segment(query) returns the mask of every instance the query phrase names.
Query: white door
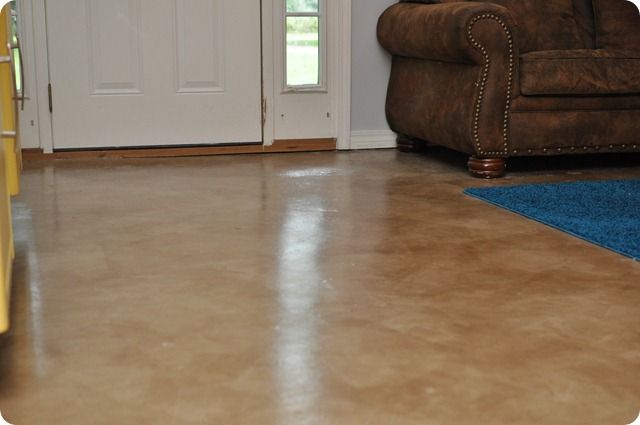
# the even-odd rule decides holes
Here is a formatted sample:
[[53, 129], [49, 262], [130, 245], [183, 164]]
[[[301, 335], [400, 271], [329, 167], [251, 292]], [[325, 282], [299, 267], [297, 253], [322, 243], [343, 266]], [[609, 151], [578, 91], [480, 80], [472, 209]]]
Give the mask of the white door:
[[211, 144], [260, 142], [262, 138], [261, 103], [260, 2], [256, 0], [47, 0], [47, 14], [50, 72], [52, 92], [54, 149]]

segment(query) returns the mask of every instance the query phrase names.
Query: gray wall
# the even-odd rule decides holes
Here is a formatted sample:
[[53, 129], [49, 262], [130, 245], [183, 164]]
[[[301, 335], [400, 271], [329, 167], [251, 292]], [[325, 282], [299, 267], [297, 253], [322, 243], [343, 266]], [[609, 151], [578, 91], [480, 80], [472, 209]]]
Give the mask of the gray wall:
[[377, 44], [376, 33], [376, 25], [379, 16], [388, 6], [397, 2], [397, 0], [353, 0], [352, 9], [353, 22], [352, 27], [352, 131], [361, 131], [389, 130], [384, 113], [384, 105], [390, 65], [390, 56]]

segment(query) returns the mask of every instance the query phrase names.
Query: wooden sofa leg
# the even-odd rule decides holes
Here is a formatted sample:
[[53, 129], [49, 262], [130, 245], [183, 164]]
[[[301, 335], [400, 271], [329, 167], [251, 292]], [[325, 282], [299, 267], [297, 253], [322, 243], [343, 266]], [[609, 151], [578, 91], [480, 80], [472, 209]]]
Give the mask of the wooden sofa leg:
[[399, 134], [397, 138], [397, 146], [398, 150], [402, 152], [415, 153], [424, 151], [426, 147], [426, 142], [418, 139], [413, 138], [400, 134]]
[[468, 168], [471, 175], [478, 178], [490, 179], [504, 177], [506, 170], [506, 158], [478, 158], [472, 155], [468, 162]]

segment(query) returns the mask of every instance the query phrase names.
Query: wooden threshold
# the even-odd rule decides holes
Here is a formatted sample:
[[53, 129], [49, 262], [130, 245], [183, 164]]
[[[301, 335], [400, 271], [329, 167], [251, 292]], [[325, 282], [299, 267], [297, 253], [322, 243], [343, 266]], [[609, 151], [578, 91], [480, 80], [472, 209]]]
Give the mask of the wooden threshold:
[[56, 151], [52, 153], [44, 153], [42, 149], [22, 149], [22, 156], [25, 161], [42, 160], [75, 159], [91, 159], [156, 158], [202, 156], [249, 154], [280, 153], [327, 151], [334, 151], [338, 148], [336, 138], [327, 138], [325, 139], [298, 139], [276, 140], [272, 146], [265, 146], [260, 144], [213, 146], [167, 147], [159, 147], [124, 149], [87, 150], [74, 150]]

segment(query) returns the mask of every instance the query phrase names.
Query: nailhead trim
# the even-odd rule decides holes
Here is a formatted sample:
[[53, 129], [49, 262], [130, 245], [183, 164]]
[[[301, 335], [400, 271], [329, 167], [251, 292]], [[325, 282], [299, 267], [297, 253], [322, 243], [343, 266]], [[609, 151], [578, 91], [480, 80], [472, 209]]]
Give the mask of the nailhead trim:
[[[598, 145], [586, 146], [578, 146], [564, 147], [552, 146], [537, 148], [531, 148], [526, 150], [528, 154], [540, 153], [547, 154], [553, 154], [555, 150], [560, 153], [567, 149], [573, 152], [577, 150], [588, 151], [590, 150], [595, 151], [607, 150], [615, 151], [616, 149], [620, 149], [628, 151], [632, 149], [633, 150], [640, 150], [640, 145], [636, 145], [620, 144], [617, 145], [613, 144], [603, 146]], [[518, 150], [514, 150], [513, 153], [517, 155]]]
[[[509, 114], [511, 103], [511, 96], [513, 84], [514, 56], [513, 36], [511, 31], [502, 18], [497, 15], [489, 13], [485, 13], [474, 17], [469, 23], [467, 27], [467, 37], [472, 46], [481, 52], [484, 58], [484, 62], [483, 67], [478, 99], [476, 105], [474, 117], [474, 126], [473, 133], [474, 141], [478, 154], [484, 156], [508, 156], [509, 150]], [[503, 128], [504, 151], [494, 152], [484, 151], [479, 135], [479, 127], [482, 104], [490, 67], [490, 59], [486, 48], [483, 46], [473, 37], [472, 30], [477, 21], [491, 19], [498, 22], [507, 36], [509, 48], [509, 66], [507, 86], [507, 96], [504, 115]]]

